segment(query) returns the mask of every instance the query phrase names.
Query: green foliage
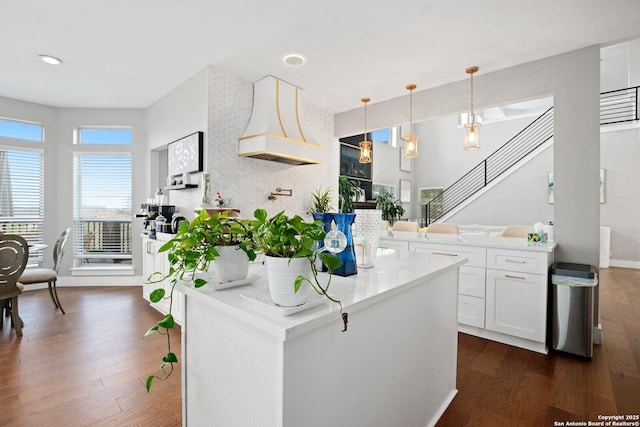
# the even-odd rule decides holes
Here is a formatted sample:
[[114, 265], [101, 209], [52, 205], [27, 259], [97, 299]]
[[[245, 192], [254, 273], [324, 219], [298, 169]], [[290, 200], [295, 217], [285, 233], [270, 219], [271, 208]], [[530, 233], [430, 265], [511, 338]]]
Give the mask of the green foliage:
[[339, 211], [342, 213], [353, 213], [354, 209], [354, 202], [360, 195], [362, 191], [357, 181], [352, 180], [345, 176], [339, 176]]
[[330, 189], [326, 189], [324, 190], [320, 187], [315, 190], [312, 194], [312, 205], [307, 212], [311, 214], [316, 213], [321, 213], [330, 212], [332, 208], [331, 207], [332, 198], [331, 197]]
[[381, 210], [381, 215], [383, 220], [388, 220], [392, 225], [396, 220], [400, 219], [405, 212], [405, 210], [401, 202], [393, 197], [389, 192], [385, 191], [384, 194], [377, 196], [376, 199], [377, 208]]
[[178, 233], [170, 240], [161, 246], [159, 252], [168, 252], [169, 269], [167, 273], [155, 272], [147, 279], [151, 283], [160, 283], [168, 280], [171, 285], [171, 289], [167, 296], [165, 289], [159, 288], [152, 291], [150, 295], [151, 302], [156, 303], [165, 298], [169, 299], [169, 314], [148, 330], [145, 336], [157, 333], [167, 336], [168, 353], [163, 358], [163, 362], [160, 366], [163, 376], [152, 375], [147, 378], [146, 385], [147, 392], [149, 392], [154, 379], [165, 380], [170, 376], [174, 369], [173, 364], [178, 362], [176, 355], [171, 352], [171, 337], [170, 330], [175, 329], [175, 323], [172, 313], [173, 292], [177, 281], [188, 280], [193, 281], [195, 287], [200, 287], [206, 284], [206, 280], [195, 277], [195, 273], [207, 270], [211, 262], [219, 256], [216, 246], [229, 246], [238, 245], [247, 255], [253, 261], [256, 257], [250, 221], [233, 218], [228, 218], [226, 213], [209, 215], [206, 210], [198, 210], [195, 218], [189, 223], [185, 222], [181, 223]]
[[[332, 254], [322, 252], [323, 249], [314, 250], [317, 242], [323, 241], [326, 235], [321, 221], [306, 222], [298, 215], [291, 217], [286, 216], [283, 211], [268, 219], [267, 212], [263, 209], [258, 209], [253, 213], [256, 219], [252, 222], [253, 236], [257, 248], [261, 250], [268, 256], [283, 258], [299, 258], [306, 257], [311, 265], [312, 277], [308, 278], [298, 275], [294, 282], [294, 291], [297, 292], [305, 281], [319, 294], [340, 305], [342, 312], [342, 304], [327, 293], [331, 282], [332, 271], [340, 267], [341, 263], [340, 259]], [[318, 255], [328, 269], [328, 281], [324, 287], [319, 281], [316, 266], [316, 260]]]

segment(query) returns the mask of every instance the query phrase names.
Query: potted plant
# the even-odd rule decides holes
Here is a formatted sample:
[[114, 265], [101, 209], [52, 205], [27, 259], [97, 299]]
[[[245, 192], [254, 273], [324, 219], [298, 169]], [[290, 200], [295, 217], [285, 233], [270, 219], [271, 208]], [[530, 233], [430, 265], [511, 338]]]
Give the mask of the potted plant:
[[345, 176], [339, 176], [339, 213], [334, 214], [334, 219], [338, 230], [344, 233], [347, 239], [347, 247], [338, 256], [342, 263], [341, 267], [333, 273], [343, 276], [349, 276], [357, 273], [357, 267], [355, 249], [353, 244], [352, 227], [355, 218], [354, 209], [355, 205], [354, 203], [360, 195], [362, 191], [357, 181], [352, 180]]
[[357, 181], [349, 179], [348, 177], [341, 175], [339, 178], [339, 212], [346, 213], [353, 213], [354, 209], [354, 203], [360, 195], [362, 191]]
[[[325, 239], [326, 234], [320, 221], [306, 222], [298, 215], [289, 218], [283, 211], [269, 218], [265, 209], [257, 209], [254, 213], [255, 219], [252, 223], [254, 241], [259, 249], [265, 253], [265, 264], [271, 297], [275, 304], [286, 306], [294, 306], [304, 304], [308, 297], [304, 291], [310, 288], [302, 287], [305, 282], [317, 293], [340, 305], [345, 332], [347, 328], [347, 314], [342, 312], [342, 303], [328, 294], [328, 290], [331, 283], [332, 271], [340, 267], [340, 260], [334, 255], [326, 252], [326, 248], [314, 250], [316, 243]], [[328, 280], [324, 287], [319, 281], [315, 262], [318, 256], [328, 269]]]
[[175, 287], [178, 281], [187, 280], [193, 281], [195, 287], [204, 286], [208, 281], [201, 277], [197, 277], [195, 273], [207, 271], [211, 263], [222, 258], [228, 258], [231, 264], [240, 265], [240, 272], [228, 272], [225, 265], [216, 264], [216, 274], [227, 280], [237, 280], [247, 276], [248, 260], [255, 260], [256, 254], [249, 221], [227, 217], [227, 213], [209, 215], [205, 209], [196, 211], [196, 217], [190, 222], [182, 222], [176, 235], [159, 249], [159, 253], [168, 252], [169, 270], [166, 274], [158, 272], [153, 273], [147, 280], [152, 283], [162, 283], [168, 281], [170, 288], [168, 292], [161, 286], [150, 293], [151, 302], [156, 303], [165, 298], [169, 299], [169, 312], [165, 317], [147, 331], [145, 336], [157, 333], [167, 336], [168, 351], [160, 367], [164, 375], [150, 375], [146, 381], [146, 388], [148, 393], [154, 379], [166, 380], [174, 370], [173, 364], [179, 362], [176, 356], [171, 350], [171, 330], [175, 328], [175, 322], [172, 313], [173, 296]]
[[317, 213], [326, 213], [331, 211], [332, 209], [331, 205], [332, 201], [330, 190], [329, 188], [323, 190], [321, 186], [320, 188], [316, 188], [312, 194], [312, 204], [307, 211], [313, 215]]
[[386, 190], [383, 194], [376, 197], [377, 208], [381, 210], [382, 218], [383, 220], [387, 220], [391, 225], [405, 214], [405, 210], [400, 200], [394, 199], [391, 193]]

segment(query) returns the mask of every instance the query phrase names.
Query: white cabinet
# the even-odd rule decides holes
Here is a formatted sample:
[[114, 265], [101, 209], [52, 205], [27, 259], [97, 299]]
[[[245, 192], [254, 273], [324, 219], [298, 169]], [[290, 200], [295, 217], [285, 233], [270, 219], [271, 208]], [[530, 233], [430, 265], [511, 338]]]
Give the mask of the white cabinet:
[[506, 334], [544, 344], [546, 340], [547, 296], [548, 290], [548, 269], [552, 261], [552, 253], [521, 250], [495, 249], [489, 248], [487, 252], [486, 295], [486, 329], [492, 331]]
[[544, 343], [546, 336], [547, 290], [547, 275], [487, 269], [486, 310], [486, 329], [538, 342]]
[[467, 258], [468, 262], [459, 268], [459, 287], [458, 291], [459, 295], [458, 306], [458, 323], [483, 328], [485, 324], [485, 278], [486, 248], [477, 247], [419, 242], [410, 242], [409, 246], [411, 251], [430, 254], [440, 256], [448, 256], [458, 259]]
[[[169, 271], [169, 266], [167, 254], [158, 252], [160, 248], [166, 241], [151, 239], [143, 237], [143, 278], [144, 282], [143, 287], [143, 298], [150, 302], [150, 294], [153, 290], [164, 287], [166, 296], [170, 295], [172, 285], [169, 281], [165, 281], [151, 284], [148, 280], [153, 273], [158, 272], [165, 274]], [[174, 293], [171, 311], [176, 322], [181, 324], [183, 317], [183, 298], [181, 293], [177, 289]], [[150, 304], [163, 314], [168, 314], [170, 307], [170, 300], [166, 298], [157, 303]]]

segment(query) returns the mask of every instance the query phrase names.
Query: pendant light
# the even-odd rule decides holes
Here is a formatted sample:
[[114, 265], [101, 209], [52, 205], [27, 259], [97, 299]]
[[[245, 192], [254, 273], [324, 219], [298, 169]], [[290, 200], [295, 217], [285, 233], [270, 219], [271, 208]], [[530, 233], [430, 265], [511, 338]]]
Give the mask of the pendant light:
[[417, 86], [414, 84], [410, 84], [406, 86], [406, 89], [410, 91], [410, 124], [409, 133], [404, 135], [403, 138], [405, 142], [404, 147], [404, 158], [414, 158], [418, 157], [418, 134], [413, 133], [412, 124], [412, 95], [413, 91]]
[[360, 151], [360, 155], [359, 162], [364, 164], [372, 162], [371, 153], [371, 142], [367, 140], [367, 103], [370, 102], [370, 98], [362, 98], [361, 100], [364, 104], [364, 136], [363, 141], [359, 142]]
[[473, 87], [473, 74], [478, 71], [478, 66], [471, 66], [466, 69], [466, 73], [470, 74], [470, 109], [468, 117], [468, 123], [464, 125], [465, 131], [465, 140], [463, 149], [466, 151], [476, 150], [480, 148], [479, 139], [480, 123], [476, 122], [473, 107], [473, 99], [474, 94]]

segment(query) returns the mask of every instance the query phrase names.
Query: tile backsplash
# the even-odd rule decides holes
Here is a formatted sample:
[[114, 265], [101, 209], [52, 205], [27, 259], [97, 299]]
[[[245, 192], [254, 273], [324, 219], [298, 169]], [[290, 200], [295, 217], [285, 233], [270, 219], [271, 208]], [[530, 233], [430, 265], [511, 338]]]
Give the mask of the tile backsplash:
[[[313, 106], [302, 104], [302, 112], [305, 118], [305, 129], [310, 140], [324, 147], [322, 151], [322, 164], [297, 166], [238, 156], [238, 139], [242, 134], [250, 118], [253, 99], [253, 84], [211, 67], [208, 71], [208, 128], [205, 135], [206, 147], [205, 170], [211, 174], [212, 193], [220, 192], [225, 200], [232, 199], [234, 207], [240, 209], [242, 217], [252, 217], [255, 209], [264, 208], [272, 215], [284, 209], [288, 215], [298, 214], [305, 216], [311, 201], [311, 193], [318, 187], [331, 188], [334, 201], [337, 205], [337, 185], [339, 170], [339, 142], [333, 135], [333, 114]], [[292, 197], [283, 196], [274, 201], [267, 200], [269, 193], [278, 187], [293, 190]], [[194, 206], [199, 205], [201, 193], [200, 189], [189, 191], [190, 204]], [[199, 180], [199, 175], [192, 178]]]

